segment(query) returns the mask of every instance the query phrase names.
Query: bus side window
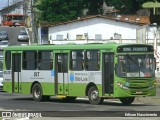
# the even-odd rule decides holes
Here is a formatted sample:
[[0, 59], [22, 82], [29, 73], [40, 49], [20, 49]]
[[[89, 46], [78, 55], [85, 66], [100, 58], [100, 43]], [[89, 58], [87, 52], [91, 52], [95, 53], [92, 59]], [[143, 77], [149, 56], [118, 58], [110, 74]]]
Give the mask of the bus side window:
[[100, 52], [97, 50], [89, 50], [91, 51], [86, 51], [86, 55], [85, 68], [87, 70], [94, 71], [98, 71], [100, 66], [99, 64], [100, 62]]
[[52, 52], [50, 51], [39, 51], [38, 54], [38, 69], [41, 70], [51, 70], [53, 66], [53, 62], [52, 64], [53, 59]]
[[35, 51], [26, 51], [24, 52], [23, 53], [23, 64], [22, 65], [24, 70], [35, 70], [37, 66], [37, 52]]
[[84, 68], [84, 51], [78, 50], [80, 51], [76, 50], [78, 51], [72, 51], [71, 54], [71, 62], [70, 66], [71, 64], [70, 68], [73, 70], [78, 70], [76, 71], [81, 70], [85, 69]]

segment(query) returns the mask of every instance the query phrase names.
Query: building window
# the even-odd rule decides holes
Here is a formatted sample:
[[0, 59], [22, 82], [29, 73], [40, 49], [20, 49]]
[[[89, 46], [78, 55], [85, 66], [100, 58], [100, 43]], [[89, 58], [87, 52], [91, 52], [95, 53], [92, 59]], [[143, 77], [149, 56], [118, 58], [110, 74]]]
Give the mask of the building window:
[[80, 40], [84, 39], [83, 36], [84, 35], [79, 35], [81, 34], [77, 35], [76, 36], [76, 40]]
[[75, 70], [80, 71], [84, 69], [84, 51], [80, 50], [76, 50], [78, 51], [71, 51], [71, 61], [70, 68], [71, 70]]
[[102, 40], [102, 35], [100, 34], [95, 34], [95, 39], [98, 40]]
[[39, 51], [38, 54], [38, 69], [41, 70], [51, 70], [53, 67], [53, 53], [50, 51]]
[[56, 35], [56, 40], [63, 40], [63, 35]]
[[97, 50], [89, 50], [87, 51], [86, 52], [85, 67], [86, 70], [91, 71], [98, 71], [100, 68], [100, 52]]
[[50, 35], [50, 40], [52, 40], [52, 35]]
[[24, 52], [23, 53], [23, 65], [22, 65], [24, 70], [35, 70], [37, 67], [37, 52], [35, 51], [26, 51]]
[[121, 38], [121, 34], [115, 33], [114, 34], [114, 39], [116, 39], [120, 40]]
[[11, 52], [9, 51], [7, 51], [5, 55], [5, 62], [6, 70], [10, 70], [11, 68]]

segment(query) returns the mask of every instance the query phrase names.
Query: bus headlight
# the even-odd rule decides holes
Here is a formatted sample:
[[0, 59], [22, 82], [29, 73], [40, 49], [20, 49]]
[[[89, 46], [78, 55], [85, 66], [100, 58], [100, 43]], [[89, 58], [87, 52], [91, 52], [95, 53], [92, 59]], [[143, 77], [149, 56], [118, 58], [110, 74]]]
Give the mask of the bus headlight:
[[151, 89], [155, 87], [155, 85], [152, 85], [148, 88]]
[[125, 86], [119, 82], [117, 81], [118, 88], [119, 87], [123, 89], [128, 90], [129, 88], [128, 89], [129, 83], [127, 83], [127, 86]]

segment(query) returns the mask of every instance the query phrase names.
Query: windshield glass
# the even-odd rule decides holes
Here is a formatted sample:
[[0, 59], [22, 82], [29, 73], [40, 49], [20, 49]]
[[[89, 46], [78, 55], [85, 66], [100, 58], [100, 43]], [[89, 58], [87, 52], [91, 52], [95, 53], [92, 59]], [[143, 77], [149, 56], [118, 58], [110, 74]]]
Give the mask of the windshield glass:
[[27, 35], [27, 33], [25, 32], [20, 32], [19, 35]]
[[117, 76], [122, 77], [154, 77], [155, 75], [155, 62], [154, 55], [146, 55], [148, 54], [142, 55], [132, 55], [126, 54], [128, 55], [119, 55], [118, 58], [118, 62], [117, 66], [116, 71]]

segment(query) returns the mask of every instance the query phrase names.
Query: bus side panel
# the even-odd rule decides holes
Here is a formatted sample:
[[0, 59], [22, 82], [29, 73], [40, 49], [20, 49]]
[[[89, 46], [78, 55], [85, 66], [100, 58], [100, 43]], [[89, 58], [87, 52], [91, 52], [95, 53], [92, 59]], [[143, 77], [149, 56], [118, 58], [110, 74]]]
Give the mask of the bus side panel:
[[24, 94], [30, 94], [31, 93], [30, 88], [32, 84], [31, 82], [22, 82], [21, 85], [21, 93]]
[[55, 91], [54, 88], [55, 90], [54, 85], [53, 83], [48, 83], [42, 82], [41, 84], [43, 91], [43, 95], [51, 95], [51, 96], [55, 95]]
[[87, 84], [74, 83], [70, 83], [69, 86], [69, 95], [72, 96], [85, 97], [85, 92]]
[[[69, 96], [73, 96], [84, 97], [86, 96], [85, 92], [88, 84], [90, 83], [84, 84], [74, 83], [70, 83], [69, 86]], [[96, 85], [97, 88], [99, 92], [99, 96], [102, 97], [102, 85]], [[88, 91], [87, 92], [88, 94]]]
[[12, 81], [11, 74], [11, 70], [4, 70], [3, 73], [3, 82], [4, 80], [3, 86], [3, 90], [8, 92], [11, 93], [12, 93]]
[[3, 90], [9, 93], [12, 93], [12, 82], [5, 82], [3, 85]]
[[[41, 88], [42, 86], [43, 94], [44, 95], [54, 95], [54, 84], [52, 83], [40, 82]], [[30, 94], [31, 92], [31, 87], [33, 83], [34, 82], [22, 82], [21, 86], [22, 85], [21, 89], [22, 87], [22, 94]]]
[[80, 96], [85, 97], [85, 95], [86, 89], [88, 84], [91, 83], [95, 84], [99, 91], [99, 95], [102, 96], [102, 72], [100, 71], [70, 71], [69, 74], [69, 95], [74, 96]]
[[22, 80], [22, 94], [30, 94], [32, 90], [32, 85], [36, 83], [39, 83], [41, 86], [43, 91], [43, 95], [53, 95], [55, 94], [54, 89], [55, 89], [54, 86], [54, 76], [52, 76], [52, 71], [46, 71], [40, 70], [42, 71], [38, 70], [40, 71], [36, 70], [22, 70], [21, 74], [23, 79]]

